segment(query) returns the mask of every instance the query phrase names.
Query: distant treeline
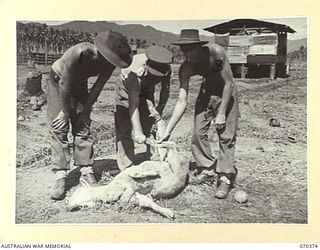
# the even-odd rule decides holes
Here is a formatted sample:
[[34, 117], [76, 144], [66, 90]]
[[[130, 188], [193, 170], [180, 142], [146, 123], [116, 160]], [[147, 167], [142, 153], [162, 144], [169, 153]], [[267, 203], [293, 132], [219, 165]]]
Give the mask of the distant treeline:
[[290, 63], [294, 61], [306, 62], [307, 60], [307, 48], [303, 46], [301, 46], [298, 50], [294, 51], [288, 53], [288, 62]]
[[97, 34], [93, 33], [78, 32], [68, 29], [64, 30], [60, 30], [49, 27], [45, 24], [39, 24], [31, 23], [25, 24], [18, 22], [17, 25], [17, 49], [19, 52], [38, 53], [62, 54], [65, 50], [74, 45], [80, 42], [93, 42], [93, 41]]
[[[17, 21], [17, 48], [18, 52], [28, 53], [32, 54], [33, 53], [63, 54], [68, 48], [78, 43], [85, 42], [95, 43], [93, 42], [98, 33], [96, 32], [91, 33], [85, 32], [80, 32], [68, 29], [59, 30], [51, 27], [45, 24], [35, 23], [30, 23], [24, 24]], [[128, 42], [133, 50], [146, 48], [151, 45], [155, 45], [154, 43], [150, 44], [144, 39], [137, 39], [127, 38]], [[180, 60], [182, 57], [182, 53], [177, 47], [168, 45], [167, 47], [174, 55], [175, 60]]]

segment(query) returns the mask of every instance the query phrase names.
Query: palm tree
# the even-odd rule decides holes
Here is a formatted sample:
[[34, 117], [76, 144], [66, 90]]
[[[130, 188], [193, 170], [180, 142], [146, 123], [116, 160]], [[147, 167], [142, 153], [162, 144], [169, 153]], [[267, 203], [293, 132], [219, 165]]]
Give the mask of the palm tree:
[[141, 47], [144, 48], [146, 47], [147, 43], [148, 42], [144, 39], [141, 43]]

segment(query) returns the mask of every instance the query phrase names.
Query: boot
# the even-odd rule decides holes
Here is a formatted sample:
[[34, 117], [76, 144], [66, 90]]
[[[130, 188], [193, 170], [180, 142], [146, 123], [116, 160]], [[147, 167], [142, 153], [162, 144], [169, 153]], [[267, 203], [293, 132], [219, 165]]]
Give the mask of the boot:
[[86, 167], [82, 167], [80, 170], [81, 173], [80, 182], [81, 183], [84, 185], [94, 186], [97, 185], [97, 182], [94, 176], [94, 174], [92, 166], [88, 166]]
[[233, 185], [233, 182], [231, 178], [229, 178], [225, 175], [219, 175], [219, 177], [217, 183], [217, 189], [215, 195], [216, 198], [221, 199], [225, 199], [228, 195]]
[[207, 167], [198, 167], [197, 168], [196, 163], [190, 163], [189, 166], [190, 171], [189, 174], [189, 184], [193, 185], [207, 183], [212, 183], [214, 182], [216, 178], [216, 174], [213, 167], [205, 168]]
[[54, 200], [62, 200], [65, 198], [66, 194], [66, 180], [67, 172], [64, 170], [60, 170], [55, 173], [55, 183], [51, 197]]
[[204, 170], [199, 173], [195, 173], [193, 172], [189, 174], [189, 184], [193, 185], [207, 183], [213, 183], [215, 181], [216, 175], [213, 171], [205, 170]]

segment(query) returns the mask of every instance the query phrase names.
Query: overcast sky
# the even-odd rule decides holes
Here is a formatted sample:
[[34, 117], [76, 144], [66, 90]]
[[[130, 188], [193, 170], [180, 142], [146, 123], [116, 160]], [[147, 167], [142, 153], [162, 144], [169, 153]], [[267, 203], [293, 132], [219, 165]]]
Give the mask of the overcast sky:
[[[221, 23], [226, 22], [232, 19], [220, 19], [218, 20], [176, 20], [172, 21], [164, 20], [158, 21], [154, 20], [134, 21], [135, 20], [129, 21], [106, 20], [104, 21], [115, 22], [119, 24], [136, 24], [149, 25], [159, 30], [164, 31], [171, 32], [176, 34], [180, 33], [181, 29], [192, 28], [200, 30], [200, 34], [212, 36], [212, 33], [204, 31], [203, 29]], [[297, 39], [306, 38], [308, 33], [307, 32], [307, 26], [308, 20], [304, 17], [299, 17], [295, 18], [271, 18], [273, 19], [264, 18], [258, 19], [260, 20], [278, 23], [288, 25], [297, 32], [293, 34], [288, 33], [288, 38], [292, 40]], [[50, 25], [56, 25], [64, 23], [70, 21], [37, 21], [40, 22], [44, 22]], [[95, 20], [87, 20], [90, 21], [97, 21]], [[102, 19], [98, 21], [103, 21]]]

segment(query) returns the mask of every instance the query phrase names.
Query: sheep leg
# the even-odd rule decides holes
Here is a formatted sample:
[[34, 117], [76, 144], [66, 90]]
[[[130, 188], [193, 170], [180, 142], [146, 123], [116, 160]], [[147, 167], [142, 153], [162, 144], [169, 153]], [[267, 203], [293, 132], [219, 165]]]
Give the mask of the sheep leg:
[[166, 217], [171, 220], [175, 219], [173, 211], [167, 208], [164, 208], [158, 205], [150, 198], [145, 195], [144, 195], [137, 193], [135, 194], [136, 202], [140, 207], [149, 208], [165, 217]]
[[126, 187], [121, 196], [119, 200], [120, 203], [124, 205], [127, 205], [130, 201], [134, 194], [134, 190], [133, 188], [128, 186], [129, 187]]

